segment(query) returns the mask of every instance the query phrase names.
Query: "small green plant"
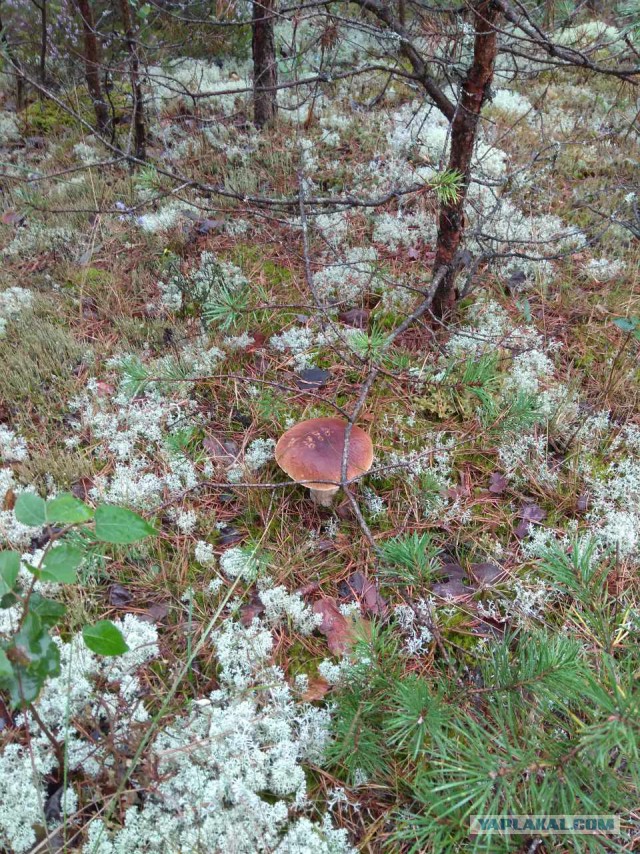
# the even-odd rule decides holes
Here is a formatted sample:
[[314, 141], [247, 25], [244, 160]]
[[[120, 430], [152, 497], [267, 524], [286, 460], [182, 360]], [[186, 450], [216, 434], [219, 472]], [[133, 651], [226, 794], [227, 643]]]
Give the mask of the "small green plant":
[[498, 354], [490, 353], [475, 359], [468, 359], [463, 362], [456, 358], [451, 360], [442, 377], [430, 387], [429, 393], [418, 400], [426, 411], [444, 419], [454, 415], [460, 418], [470, 418], [479, 407], [491, 407], [494, 403], [500, 380], [498, 368]]
[[[588, 627], [590, 642], [585, 646], [569, 622], [564, 633], [552, 629], [508, 629], [502, 638], [479, 648], [472, 671], [468, 670], [468, 651], [449, 646], [449, 657], [428, 664], [406, 653], [389, 627], [373, 626], [370, 638], [359, 641], [352, 653], [352, 661], [334, 695], [334, 739], [328, 750], [337, 776], [351, 781], [366, 775], [370, 786], [391, 792], [399, 802], [392, 843], [405, 852], [474, 851], [495, 854], [516, 851], [511, 839], [492, 833], [469, 836], [471, 815], [565, 815], [569, 814], [616, 815], [632, 824], [640, 777], [640, 694], [637, 677], [640, 661], [636, 639], [627, 636], [627, 616], [607, 590], [608, 564], [589, 540], [576, 540], [567, 548], [551, 547], [541, 560], [540, 570], [573, 605], [574, 629]], [[574, 850], [589, 852], [623, 851], [624, 834], [565, 838]], [[412, 566], [424, 552], [417, 535], [388, 542], [395, 564]]]
[[440, 203], [448, 204], [452, 204], [457, 201], [462, 182], [462, 175], [455, 171], [446, 170], [432, 178], [432, 186]]
[[245, 290], [237, 291], [223, 284], [215, 293], [211, 294], [202, 307], [202, 318], [207, 326], [215, 326], [224, 331], [228, 331], [238, 325], [242, 319], [247, 308], [248, 294]]
[[434, 572], [438, 565], [438, 548], [429, 533], [414, 533], [397, 536], [385, 542], [380, 549], [383, 576], [390, 581], [407, 585], [420, 586], [431, 580]]
[[[48, 501], [33, 493], [22, 493], [17, 499], [14, 512], [17, 520], [25, 525], [36, 528], [49, 526], [50, 536], [37, 565], [25, 564], [32, 578], [25, 585], [20, 577], [21, 555], [13, 551], [0, 551], [0, 609], [19, 607], [20, 614], [15, 630], [7, 640], [0, 640], [0, 688], [8, 693], [12, 707], [30, 707], [37, 698], [47, 678], [60, 674], [60, 660], [58, 647], [49, 633], [65, 613], [64, 605], [42, 595], [35, 589], [37, 582], [71, 584], [77, 582], [77, 571], [85, 557], [85, 547], [91, 548], [93, 543], [126, 545], [134, 543], [156, 533], [155, 529], [142, 517], [123, 507], [101, 504], [93, 509], [69, 493], [63, 493]], [[83, 628], [83, 637], [88, 648], [101, 655], [118, 655], [127, 651], [127, 646], [119, 630], [108, 619]]]
[[249, 298], [249, 283], [239, 268], [230, 263], [220, 260], [210, 252], [204, 252], [201, 257], [199, 267], [186, 273], [182, 271], [179, 260], [171, 254], [165, 262], [165, 267], [169, 273], [167, 283], [162, 286], [167, 299], [184, 315], [190, 315], [200, 317], [204, 327], [217, 327], [223, 331], [227, 331], [238, 325], [246, 314]]
[[373, 361], [378, 361], [382, 355], [388, 338], [388, 334], [374, 322], [369, 332], [362, 330], [357, 330], [352, 334], [350, 342], [353, 349], [361, 358], [367, 359]]
[[488, 397], [483, 403], [479, 411], [479, 417], [484, 429], [493, 433], [500, 435], [530, 428], [540, 421], [541, 417], [540, 408], [540, 400], [538, 395], [519, 390], [514, 393], [499, 397]]

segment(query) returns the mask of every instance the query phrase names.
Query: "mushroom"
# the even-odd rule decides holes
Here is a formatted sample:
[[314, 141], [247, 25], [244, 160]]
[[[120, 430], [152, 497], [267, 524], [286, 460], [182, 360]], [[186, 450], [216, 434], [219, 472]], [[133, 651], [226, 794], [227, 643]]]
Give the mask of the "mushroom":
[[[323, 417], [299, 422], [283, 434], [275, 447], [275, 458], [280, 467], [295, 481], [308, 487], [315, 502], [324, 507], [329, 507], [341, 481], [342, 466], [347, 422], [339, 418]], [[347, 480], [366, 473], [371, 466], [373, 458], [373, 446], [369, 435], [355, 424], [350, 431], [347, 467]]]

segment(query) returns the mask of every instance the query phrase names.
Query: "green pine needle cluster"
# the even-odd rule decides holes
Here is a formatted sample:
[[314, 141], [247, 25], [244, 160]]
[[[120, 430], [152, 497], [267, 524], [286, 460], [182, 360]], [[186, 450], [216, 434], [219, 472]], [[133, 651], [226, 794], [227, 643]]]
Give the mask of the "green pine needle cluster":
[[[394, 834], [389, 850], [413, 852], [474, 851], [495, 853], [521, 851], [526, 836], [468, 835], [471, 815], [619, 815], [622, 827], [620, 838], [596, 835], [555, 837], [549, 850], [604, 852], [628, 850], [640, 785], [640, 648], [625, 632], [626, 617], [607, 589], [608, 561], [596, 558], [592, 543], [576, 541], [569, 554], [552, 548], [540, 568], [561, 596], [571, 597], [570, 620], [563, 630], [551, 626], [509, 629], [502, 637], [470, 650], [447, 643], [450, 658], [445, 662], [435, 649], [435, 664], [416, 672], [417, 662], [405, 654], [392, 627], [375, 625], [369, 637], [360, 641], [354, 653], [354, 665], [336, 698], [335, 737], [330, 756], [338, 771], [352, 782], [366, 778], [371, 786], [398, 794], [403, 805], [393, 816]], [[427, 566], [430, 544], [416, 535], [388, 542], [383, 560], [410, 571]]]

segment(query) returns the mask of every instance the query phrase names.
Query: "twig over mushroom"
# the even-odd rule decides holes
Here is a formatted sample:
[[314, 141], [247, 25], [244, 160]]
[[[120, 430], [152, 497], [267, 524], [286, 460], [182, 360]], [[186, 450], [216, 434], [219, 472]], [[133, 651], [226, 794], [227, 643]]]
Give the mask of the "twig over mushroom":
[[[280, 467], [295, 481], [309, 487], [313, 500], [322, 506], [329, 507], [340, 485], [347, 422], [339, 418], [323, 417], [300, 422], [284, 433], [276, 445], [275, 456]], [[350, 431], [347, 466], [347, 481], [365, 473], [370, 469], [373, 459], [373, 446], [369, 435], [355, 424]]]

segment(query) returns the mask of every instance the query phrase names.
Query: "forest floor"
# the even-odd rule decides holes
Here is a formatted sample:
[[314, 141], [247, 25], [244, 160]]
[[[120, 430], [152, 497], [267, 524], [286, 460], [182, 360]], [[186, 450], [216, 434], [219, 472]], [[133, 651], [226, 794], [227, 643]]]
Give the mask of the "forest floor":
[[[499, 233], [491, 248], [516, 255], [477, 269], [469, 292], [445, 325], [419, 321], [379, 356], [387, 335], [411, 310], [430, 276], [438, 197], [428, 189], [407, 202], [310, 217], [310, 269], [322, 312], [309, 291], [298, 210], [275, 212], [192, 189], [181, 191], [154, 166], [132, 172], [51, 104], [35, 101], [21, 117], [5, 110], [3, 156], [10, 174], [0, 229], [0, 537], [33, 564], [52, 529], [27, 527], [15, 519], [14, 502], [23, 491], [126, 506], [151, 520], [159, 534], [133, 546], [89, 547], [74, 584], [39, 586], [67, 608], [59, 630], [63, 667], [34, 706], [66, 752], [62, 769], [33, 717], [0, 706], [0, 766], [3, 778], [22, 780], [0, 799], [0, 848], [21, 853], [49, 834], [52, 850], [119, 851], [203, 850], [304, 852], [467, 850], [470, 813], [618, 813], [624, 826], [614, 841], [553, 838], [537, 850], [631, 850], [638, 830], [638, 745], [628, 733], [637, 726], [640, 617], [639, 245], [621, 221], [637, 224], [638, 128], [627, 130], [634, 110], [625, 87], [547, 73], [497, 96], [487, 108], [478, 171], [488, 180], [472, 193], [469, 227]], [[353, 108], [354, 88], [309, 115], [257, 134], [233, 103], [222, 110], [205, 100], [194, 117], [174, 95], [159, 102], [151, 130], [150, 161], [208, 184], [223, 182], [243, 195], [297, 195], [302, 170], [308, 194], [384, 192], [404, 175], [427, 179], [442, 164], [442, 124], [398, 84], [367, 111]], [[274, 463], [274, 443], [299, 420], [352, 410], [373, 362], [382, 368], [359, 416], [376, 449], [372, 473], [352, 486], [367, 532], [342, 493], [331, 508], [321, 508]], [[105, 663], [81, 648], [81, 628], [107, 618], [121, 628], [130, 651]], [[523, 838], [477, 838], [478, 851], [525, 851]], [[10, 635], [16, 609], [3, 610], [0, 631]], [[552, 246], [545, 261], [522, 239]], [[489, 191], [503, 204], [490, 214]]]

